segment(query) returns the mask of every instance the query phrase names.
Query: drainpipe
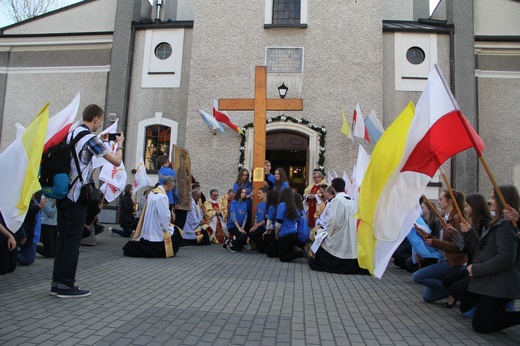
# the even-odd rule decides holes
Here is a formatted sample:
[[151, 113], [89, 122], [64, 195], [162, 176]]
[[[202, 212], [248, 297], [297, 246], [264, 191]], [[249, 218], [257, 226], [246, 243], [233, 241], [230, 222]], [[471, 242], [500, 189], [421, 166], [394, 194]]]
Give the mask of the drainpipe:
[[157, 23], [161, 22], [160, 15], [161, 9], [163, 5], [163, 0], [156, 0], [156, 4], [157, 8], [155, 22]]

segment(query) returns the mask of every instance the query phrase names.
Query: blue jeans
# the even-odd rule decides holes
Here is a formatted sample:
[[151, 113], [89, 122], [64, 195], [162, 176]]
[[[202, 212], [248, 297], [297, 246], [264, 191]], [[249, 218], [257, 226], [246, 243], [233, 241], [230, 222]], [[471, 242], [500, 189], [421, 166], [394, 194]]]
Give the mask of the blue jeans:
[[123, 237], [125, 237], [127, 238], [131, 236], [132, 230], [131, 228], [124, 226], [123, 225], [123, 230], [115, 229], [117, 228], [112, 228], [112, 232], [113, 232]]
[[32, 245], [20, 247], [18, 251], [17, 260], [19, 264], [23, 266], [27, 266], [33, 264], [35, 260], [36, 256], [36, 243], [33, 243]]
[[447, 298], [449, 294], [449, 290], [443, 286], [442, 279], [446, 276], [458, 271], [463, 270], [464, 266], [463, 265], [451, 267], [446, 259], [440, 262], [421, 269], [415, 272], [412, 277], [413, 281], [426, 287], [423, 293], [423, 299], [426, 303], [430, 303]]

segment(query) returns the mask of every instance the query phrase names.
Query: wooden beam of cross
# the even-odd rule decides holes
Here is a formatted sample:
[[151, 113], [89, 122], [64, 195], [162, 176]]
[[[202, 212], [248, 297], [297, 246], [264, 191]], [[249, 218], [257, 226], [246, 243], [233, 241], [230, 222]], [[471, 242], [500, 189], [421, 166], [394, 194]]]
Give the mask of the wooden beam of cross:
[[[266, 66], [256, 66], [255, 71], [255, 94], [253, 99], [242, 98], [228, 99], [219, 99], [219, 110], [236, 111], [254, 111], [254, 132], [253, 155], [253, 172], [250, 173], [253, 177], [253, 190], [256, 192], [263, 186], [265, 165], [266, 139], [266, 111], [299, 111], [303, 110], [303, 99], [297, 99], [277, 98], [267, 99], [267, 70]], [[254, 215], [258, 201], [256, 194], [253, 200], [253, 215]]]

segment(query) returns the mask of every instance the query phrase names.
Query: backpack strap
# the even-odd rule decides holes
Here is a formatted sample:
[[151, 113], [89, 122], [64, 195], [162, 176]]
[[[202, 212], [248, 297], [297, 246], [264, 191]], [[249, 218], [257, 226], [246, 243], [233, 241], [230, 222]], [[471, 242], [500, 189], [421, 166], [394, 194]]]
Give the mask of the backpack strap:
[[78, 179], [79, 178], [82, 184], [83, 182], [82, 173], [80, 169], [79, 162], [75, 148], [75, 145], [85, 136], [91, 133], [89, 132], [91, 131], [82, 131], [74, 137], [74, 132], [72, 133], [72, 137], [73, 137], [70, 142], [71, 148], [75, 163], [78, 174], [78, 177], [69, 185], [69, 189], [75, 184]]

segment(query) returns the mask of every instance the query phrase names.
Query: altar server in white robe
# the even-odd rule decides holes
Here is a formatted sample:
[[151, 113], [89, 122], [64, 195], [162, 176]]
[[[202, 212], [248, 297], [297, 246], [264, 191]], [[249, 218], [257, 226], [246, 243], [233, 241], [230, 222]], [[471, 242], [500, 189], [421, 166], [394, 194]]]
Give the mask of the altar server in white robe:
[[183, 229], [184, 233], [183, 236], [183, 240], [184, 244], [189, 245], [210, 245], [210, 241], [208, 231], [207, 232], [208, 224], [204, 220], [204, 215], [200, 206], [199, 202], [201, 195], [200, 189], [192, 190], [191, 206], [190, 210], [187, 214], [185, 223]]
[[332, 180], [331, 186], [336, 196], [329, 203], [328, 219], [325, 230], [328, 234], [317, 251], [314, 258], [309, 258], [309, 264], [311, 269], [321, 271], [344, 274], [369, 274], [367, 270], [360, 268], [357, 259], [356, 221], [354, 218], [355, 206], [353, 200], [344, 192], [345, 188], [345, 181], [339, 177]]
[[165, 232], [169, 233], [172, 240], [174, 255], [178, 252], [179, 247], [182, 240], [180, 232], [177, 228], [170, 224], [171, 214], [169, 207], [169, 201], [167, 192], [172, 190], [175, 186], [175, 181], [173, 177], [167, 177], [162, 181], [164, 182], [148, 194], [147, 200], [134, 236], [123, 248], [124, 255], [132, 257], [166, 257], [164, 240]]

